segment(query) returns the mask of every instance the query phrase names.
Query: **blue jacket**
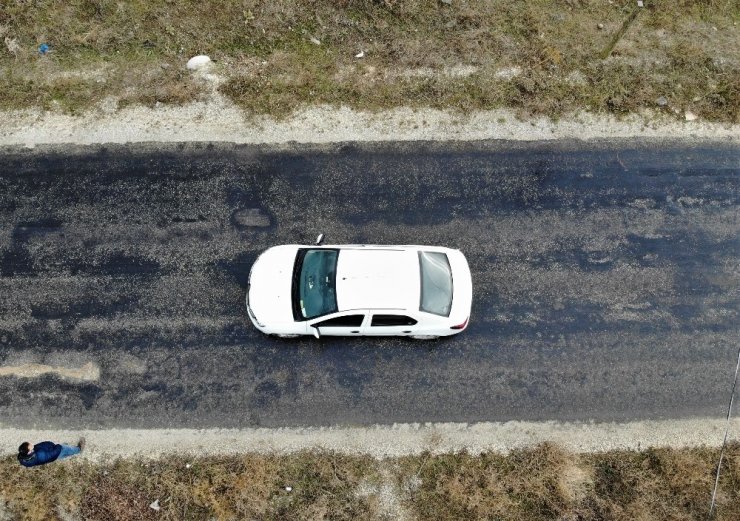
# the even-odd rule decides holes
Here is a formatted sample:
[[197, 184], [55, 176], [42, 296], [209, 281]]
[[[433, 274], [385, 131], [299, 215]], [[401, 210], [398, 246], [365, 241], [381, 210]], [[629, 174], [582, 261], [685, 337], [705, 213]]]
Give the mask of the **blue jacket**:
[[32, 453], [27, 458], [22, 458], [19, 453], [18, 458], [20, 464], [26, 467], [31, 467], [44, 464], [55, 461], [62, 451], [62, 446], [49, 441], [45, 441], [34, 445]]

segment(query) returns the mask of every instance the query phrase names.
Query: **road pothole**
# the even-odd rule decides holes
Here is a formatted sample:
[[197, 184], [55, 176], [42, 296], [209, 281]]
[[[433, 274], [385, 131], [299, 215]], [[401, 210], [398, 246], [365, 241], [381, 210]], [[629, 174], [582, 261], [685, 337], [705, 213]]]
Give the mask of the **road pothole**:
[[235, 224], [241, 227], [269, 227], [271, 223], [270, 217], [262, 209], [256, 208], [237, 210], [232, 217]]

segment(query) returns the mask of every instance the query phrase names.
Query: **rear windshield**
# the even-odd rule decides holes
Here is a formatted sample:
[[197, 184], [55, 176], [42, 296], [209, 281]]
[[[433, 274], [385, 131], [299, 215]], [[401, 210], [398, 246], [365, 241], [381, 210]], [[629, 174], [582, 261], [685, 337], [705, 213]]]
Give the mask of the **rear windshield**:
[[451, 310], [453, 291], [453, 283], [450, 265], [446, 254], [439, 252], [419, 252], [421, 279], [421, 299], [420, 310], [442, 316], [449, 316]]
[[292, 293], [294, 316], [295, 320], [304, 320], [320, 316], [337, 311], [337, 304], [335, 288], [338, 250], [326, 249], [303, 249], [298, 252], [294, 268]]

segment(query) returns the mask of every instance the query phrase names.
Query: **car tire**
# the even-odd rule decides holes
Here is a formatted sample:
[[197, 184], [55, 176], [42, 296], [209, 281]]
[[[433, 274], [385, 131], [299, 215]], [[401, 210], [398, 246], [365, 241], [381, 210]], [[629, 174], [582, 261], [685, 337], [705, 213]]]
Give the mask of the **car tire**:
[[435, 335], [411, 335], [410, 338], [417, 340], [435, 340], [439, 338], [439, 336]]

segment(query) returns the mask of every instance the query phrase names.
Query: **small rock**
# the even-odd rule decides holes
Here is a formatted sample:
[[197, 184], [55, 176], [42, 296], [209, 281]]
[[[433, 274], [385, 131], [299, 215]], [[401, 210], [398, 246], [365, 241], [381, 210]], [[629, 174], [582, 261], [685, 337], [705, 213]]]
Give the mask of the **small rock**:
[[159, 499], [154, 500], [149, 506], [152, 510], [159, 511], [161, 508], [159, 504]]
[[365, 55], [364, 51], [360, 51], [359, 53], [354, 56], [357, 58], [363, 58]]
[[191, 468], [192, 465], [188, 463], [189, 464], [187, 464], [184, 466], [188, 469]]
[[604, 25], [603, 23], [599, 23], [598, 25], [597, 23], [597, 27], [599, 30], [603, 30], [604, 29]]
[[292, 487], [290, 486], [286, 486], [285, 489], [287, 492], [291, 492], [292, 491]]
[[314, 37], [309, 38], [310, 42], [317, 46], [322, 44], [321, 43], [320, 40]]
[[199, 55], [191, 58], [187, 63], [186, 67], [190, 70], [194, 70], [201, 69], [207, 66], [211, 61], [210, 57], [203, 55]]
[[11, 38], [6, 36], [4, 39], [7, 49], [11, 54], [16, 55], [17, 55], [21, 48], [16, 39], [15, 38]]
[[641, 8], [644, 7], [644, 3], [643, 0], [637, 0], [637, 6]]
[[163, 69], [168, 69], [172, 66], [168, 63], [163, 63], [159, 66]]
[[450, 5], [452, 4], [452, 0], [440, 0], [441, 3], [446, 5]]
[[695, 96], [693, 99], [694, 102], [696, 102], [700, 101], [701, 98], [699, 96]]
[[657, 98], [656, 103], [657, 105], [662, 107], [667, 105], [668, 103], [668, 101], [666, 97], [664, 96], [659, 96], [661, 97]]
[[686, 111], [685, 114], [685, 120], [688, 121], [694, 121], [698, 119], [698, 116], [692, 112], [690, 111]]

